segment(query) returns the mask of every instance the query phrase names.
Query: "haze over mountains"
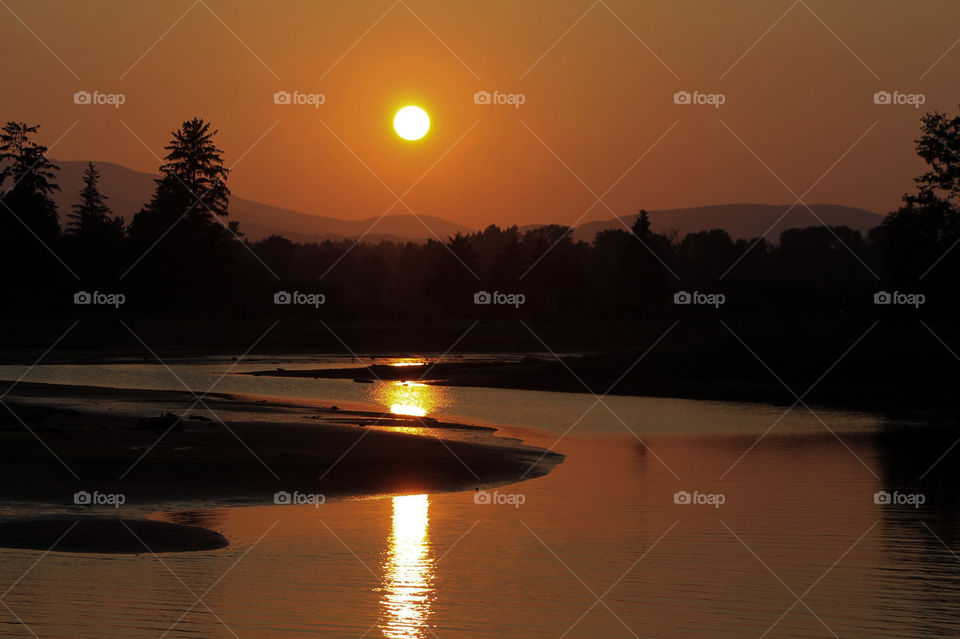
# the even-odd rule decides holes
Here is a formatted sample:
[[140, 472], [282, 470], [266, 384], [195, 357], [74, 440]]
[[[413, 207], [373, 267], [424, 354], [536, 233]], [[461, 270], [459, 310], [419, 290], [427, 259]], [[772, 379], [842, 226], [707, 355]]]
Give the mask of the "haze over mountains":
[[[240, 222], [240, 228], [249, 239], [257, 240], [275, 233], [297, 242], [320, 241], [326, 239], [354, 239], [364, 235], [364, 241], [445, 239], [459, 232], [470, 232], [475, 229], [435, 216], [402, 214], [387, 215], [374, 226], [376, 216], [359, 220], [348, 220], [305, 213], [232, 196], [230, 202], [231, 218]], [[801, 205], [791, 208], [787, 205], [747, 204], [714, 205], [686, 208], [650, 211], [652, 229], [660, 234], [675, 231], [681, 236], [696, 231], [723, 228], [735, 239], [748, 239], [766, 234], [767, 239], [775, 241], [784, 229], [820, 225], [845, 225], [864, 232], [878, 225], [883, 218], [874, 212], [852, 207], [828, 204], [809, 205], [813, 212]], [[152, 197], [156, 175], [137, 171], [110, 162], [95, 162], [101, 174], [101, 189], [110, 198], [108, 203], [114, 212], [128, 220]], [[87, 162], [71, 161], [55, 161], [61, 168], [58, 176], [61, 190], [54, 196], [62, 215], [70, 210], [82, 185], [82, 174]], [[612, 218], [578, 225], [573, 234], [574, 239], [590, 242], [600, 230], [624, 228], [624, 224]], [[632, 224], [637, 214], [622, 216], [623, 223]], [[540, 225], [529, 225], [521, 229], [535, 228]]]

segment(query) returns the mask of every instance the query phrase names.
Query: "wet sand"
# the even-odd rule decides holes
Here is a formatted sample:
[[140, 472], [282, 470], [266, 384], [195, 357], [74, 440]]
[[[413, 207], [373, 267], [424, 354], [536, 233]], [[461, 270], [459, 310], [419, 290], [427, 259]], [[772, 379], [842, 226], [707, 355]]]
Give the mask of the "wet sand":
[[145, 514], [153, 504], [222, 501], [239, 504], [276, 504], [276, 494], [319, 500], [365, 495], [453, 491], [500, 485], [547, 474], [564, 456], [495, 436], [493, 429], [362, 410], [216, 394], [207, 395], [201, 405], [191, 393], [21, 383], [6, 399], [10, 408], [0, 416], [0, 498], [43, 503], [78, 513], [0, 522], [0, 547], [77, 552], [110, 553], [174, 552], [218, 549], [228, 541], [216, 531], [143, 519], [123, 519], [118, 514], [131, 507]]
[[63, 552], [118, 554], [129, 554], [215, 550], [228, 546], [227, 539], [218, 532], [195, 526], [148, 520], [82, 516], [58, 516], [35, 519], [15, 520], [0, 522], [0, 547]]
[[[494, 435], [490, 429], [378, 413], [210, 394], [204, 400], [211, 411], [193, 405], [196, 399], [189, 393], [113, 389], [21, 383], [6, 399], [13, 412], [0, 415], [0, 498], [73, 506], [76, 491], [123, 494], [127, 506], [171, 501], [210, 500], [244, 503], [274, 503], [275, 492], [321, 494], [328, 498], [384, 494], [471, 490], [545, 475], [564, 457]], [[179, 422], [141, 421], [167, 410], [188, 417]]]

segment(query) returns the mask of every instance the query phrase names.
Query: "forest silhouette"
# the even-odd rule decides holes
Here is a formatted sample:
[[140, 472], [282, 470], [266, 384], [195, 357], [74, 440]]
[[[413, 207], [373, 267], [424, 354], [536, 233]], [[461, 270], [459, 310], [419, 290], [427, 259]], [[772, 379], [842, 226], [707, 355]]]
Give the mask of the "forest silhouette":
[[[916, 149], [928, 168], [901, 206], [865, 235], [847, 227], [815, 226], [785, 230], [777, 239], [734, 240], [721, 228], [677, 237], [652, 232], [646, 212], [625, 219], [623, 229], [601, 231], [591, 243], [573, 240], [570, 227], [553, 224], [527, 230], [494, 226], [438, 241], [366, 243], [347, 239], [299, 244], [277, 235], [250, 242], [229, 215], [229, 176], [211, 124], [200, 119], [187, 120], [172, 134], [151, 199], [127, 223], [112, 213], [95, 165], [90, 162], [71, 211], [58, 211], [51, 194], [57, 189], [57, 169], [40, 143], [38, 125], [8, 121], [0, 135], [0, 256], [7, 278], [2, 344], [8, 349], [46, 343], [64, 318], [97, 319], [72, 335], [66, 345], [79, 349], [115, 349], [123, 340], [105, 324], [116, 318], [152, 327], [151, 340], [169, 347], [215, 349], [272, 321], [282, 320], [275, 348], [342, 350], [345, 343], [359, 349], [446, 349], [473, 320], [485, 324], [467, 344], [478, 350], [560, 348], [628, 353], [647, 348], [673, 319], [688, 326], [665, 342], [672, 359], [659, 362], [660, 371], [690, 376], [688, 364], [708, 351], [729, 365], [737, 359], [711, 341], [720, 336], [731, 342], [718, 319], [744, 327], [771, 359], [809, 379], [822, 362], [805, 369], [799, 363], [815, 344], [835, 358], [874, 319], [895, 325], [947, 319], [956, 308], [955, 284], [960, 267], [954, 247], [960, 240], [960, 155], [960, 118], [934, 112], [923, 116]], [[891, 331], [883, 340], [891, 370], [918, 353], [912, 338]], [[76, 298], [81, 293], [120, 296], [123, 305]], [[926, 370], [939, 380], [957, 374], [944, 361]], [[684, 295], [696, 293], [723, 304], [683, 304]], [[889, 369], [864, 361], [858, 372], [869, 378]], [[900, 294], [887, 305], [882, 294]]]

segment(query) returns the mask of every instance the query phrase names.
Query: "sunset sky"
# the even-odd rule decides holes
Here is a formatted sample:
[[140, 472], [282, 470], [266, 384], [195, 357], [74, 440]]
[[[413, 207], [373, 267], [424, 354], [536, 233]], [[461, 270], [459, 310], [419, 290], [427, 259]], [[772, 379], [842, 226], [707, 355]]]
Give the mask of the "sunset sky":
[[[735, 202], [845, 204], [885, 212], [895, 207], [922, 166], [913, 151], [921, 114], [932, 109], [955, 112], [960, 101], [960, 6], [953, 0], [908, 3], [897, 0], [835, 3], [822, 0], [743, 0], [727, 3], [667, 0], [560, 0], [457, 3], [429, 0], [276, 3], [273, 7], [221, 0], [67, 2], [0, 1], [0, 64], [7, 85], [0, 98], [0, 119], [41, 123], [41, 138], [56, 159], [107, 161], [154, 172], [172, 131], [184, 120], [199, 115], [218, 127], [235, 195], [312, 213], [353, 219], [380, 216], [409, 188], [402, 201], [418, 214], [434, 215], [472, 226], [587, 221], [613, 217], [596, 198], [612, 187], [602, 200], [619, 216], [634, 213], [639, 206], [655, 209]], [[420, 105], [431, 115], [431, 131], [419, 142], [402, 141], [392, 130], [393, 113], [406, 104]], [[123, 106], [73, 104], [76, 91], [124, 94]], [[524, 95], [521, 107], [473, 103], [477, 90]], [[324, 94], [321, 106], [274, 104], [275, 91]], [[677, 91], [724, 94], [723, 106], [674, 104]], [[923, 106], [874, 104], [876, 91], [923, 94]], [[409, 212], [400, 202], [390, 212]]]

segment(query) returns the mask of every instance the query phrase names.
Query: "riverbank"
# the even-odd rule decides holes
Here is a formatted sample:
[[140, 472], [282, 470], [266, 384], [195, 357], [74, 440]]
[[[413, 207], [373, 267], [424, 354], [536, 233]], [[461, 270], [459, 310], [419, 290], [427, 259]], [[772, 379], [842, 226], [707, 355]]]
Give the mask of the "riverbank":
[[221, 500], [247, 504], [273, 504], [278, 493], [322, 496], [326, 499], [381, 494], [457, 491], [504, 484], [544, 475], [563, 459], [562, 455], [496, 436], [491, 429], [336, 407], [210, 394], [199, 405], [191, 393], [20, 383], [6, 399], [11, 410], [0, 418], [0, 498], [74, 506], [76, 493], [123, 496], [126, 507], [155, 503]]
[[[359, 369], [391, 357], [442, 360], [429, 376], [434, 383], [534, 390], [595, 393], [765, 403], [789, 406], [801, 395], [808, 405], [878, 411], [892, 414], [951, 413], [960, 408], [954, 389], [960, 384], [960, 368], [952, 352], [959, 352], [960, 330], [923, 310], [870, 305], [869, 313], [847, 309], [809, 317], [799, 312], [741, 314], [734, 307], [714, 310], [679, 305], [670, 314], [654, 313], [633, 319], [611, 317], [601, 321], [530, 317], [475, 317], [452, 322], [429, 318], [416, 322], [366, 316], [355, 321], [292, 317], [218, 321], [212, 317], [174, 323], [139, 316], [123, 320], [143, 342], [137, 340], [115, 320], [81, 321], [42, 359], [44, 364], [156, 363], [144, 343], [166, 362], [242, 359], [245, 364], [267, 354], [276, 362], [263, 362], [262, 370], [284, 365], [284, 357], [301, 358], [308, 356], [354, 358]], [[18, 364], [32, 361], [70, 326], [60, 319], [17, 319], [1, 345], [0, 361]], [[529, 354], [534, 356], [511, 365], [490, 363], [479, 366], [458, 359], [459, 354], [482, 355]], [[423, 371], [375, 370], [380, 379], [416, 379]], [[362, 370], [328, 374], [319, 363], [316, 371], [299, 372], [295, 375], [373, 377]], [[254, 342], [255, 352], [239, 357]]]
[[0, 522], [0, 547], [48, 551], [111, 554], [131, 554], [217, 550], [228, 545], [227, 539], [220, 533], [202, 527], [141, 519], [127, 519], [76, 515], [5, 521]]
[[[298, 378], [352, 379], [359, 382], [398, 381], [413, 381], [443, 386], [482, 387], [524, 390], [623, 395], [738, 402], [766, 403], [787, 406], [794, 404], [797, 398], [776, 376], [765, 371], [758, 361], [753, 365], [766, 375], [737, 375], [740, 361], [730, 362], [731, 371], [705, 374], [694, 367], [682, 369], [651, 354], [651, 359], [659, 359], [657, 367], [638, 362], [642, 354], [617, 353], [562, 356], [528, 356], [518, 361], [443, 361], [427, 357], [421, 366], [398, 366], [374, 363], [366, 366], [304, 369], [275, 368], [242, 373], [247, 375]], [[898, 415], [915, 415], [926, 412], [941, 414], [945, 409], [958, 407], [953, 385], [948, 379], [938, 383], [906, 383], [902, 380], [859, 379], [826, 379], [805, 379], [789, 387], [809, 404]]]

